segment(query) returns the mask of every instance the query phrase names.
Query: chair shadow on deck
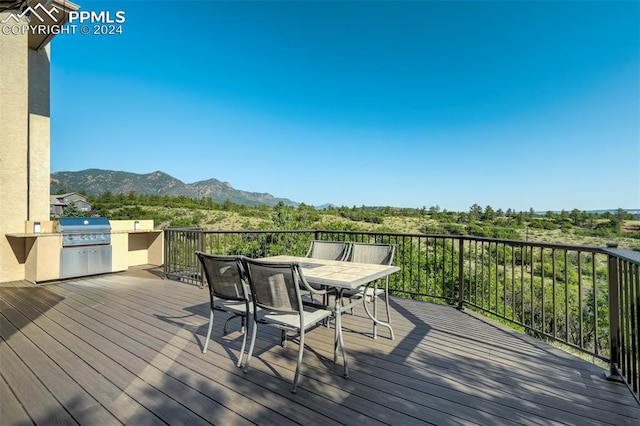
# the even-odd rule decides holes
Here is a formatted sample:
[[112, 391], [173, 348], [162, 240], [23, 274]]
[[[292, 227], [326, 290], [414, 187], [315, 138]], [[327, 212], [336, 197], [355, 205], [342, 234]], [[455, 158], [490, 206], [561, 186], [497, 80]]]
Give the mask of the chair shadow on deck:
[[[179, 316], [169, 316], [154, 314], [155, 317], [162, 321], [180, 328], [191, 334], [193, 340], [198, 346], [201, 353], [204, 348], [208, 324], [208, 318], [206, 313], [209, 308], [209, 302], [204, 303], [185, 308], [190, 314]], [[216, 333], [211, 336], [211, 340], [220, 344], [234, 363], [238, 362], [239, 356], [239, 348], [235, 343], [236, 340], [242, 340], [242, 336], [240, 333], [240, 319], [236, 318], [229, 322], [229, 330], [225, 333], [221, 331], [231, 315], [223, 313], [219, 313], [221, 320], [214, 323]], [[187, 319], [194, 319], [198, 320], [202, 319], [203, 323], [195, 323]], [[237, 337], [232, 340], [225, 337], [237, 333]], [[206, 352], [201, 355], [207, 357]], [[226, 338], [226, 342], [222, 340]]]
[[[190, 332], [194, 341], [202, 352], [206, 338], [207, 324], [206, 312], [209, 307], [208, 302], [185, 308], [191, 314], [173, 317], [155, 314], [154, 316], [162, 321]], [[231, 319], [228, 333], [213, 333], [211, 340], [219, 344], [234, 363], [238, 360], [242, 337], [240, 333], [240, 319], [234, 318], [229, 314], [219, 313], [220, 318], [214, 327], [222, 329], [227, 319]], [[281, 376], [277, 369], [260, 356], [276, 347], [281, 347], [281, 335], [274, 331], [261, 333], [261, 338], [254, 351], [254, 362], [258, 361], [275, 375]], [[304, 351], [311, 355], [326, 367], [330, 367], [334, 364], [331, 357], [324, 355], [306, 343]], [[285, 350], [289, 349], [289, 344], [299, 345], [299, 338], [289, 336]], [[203, 324], [193, 324], [188, 318], [202, 318]], [[232, 339], [222, 340], [230, 334], [238, 334]], [[206, 352], [201, 356], [206, 357]]]

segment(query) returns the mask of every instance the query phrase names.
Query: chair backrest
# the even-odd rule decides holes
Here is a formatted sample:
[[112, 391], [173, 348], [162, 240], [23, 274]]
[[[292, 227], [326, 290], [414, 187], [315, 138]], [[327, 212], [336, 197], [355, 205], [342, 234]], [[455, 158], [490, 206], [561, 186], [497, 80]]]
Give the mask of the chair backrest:
[[262, 262], [251, 259], [245, 259], [245, 264], [247, 269], [252, 298], [256, 306], [267, 310], [294, 313], [299, 313], [302, 309], [301, 293], [299, 289], [301, 273], [299, 267], [296, 263], [266, 262]]
[[223, 256], [213, 255], [197, 251], [196, 254], [202, 265], [211, 295], [222, 299], [243, 301], [248, 297], [246, 286], [246, 274], [244, 268], [244, 256]]
[[356, 243], [352, 243], [351, 250], [351, 261], [353, 262], [373, 264], [391, 265], [393, 261], [395, 252], [395, 244], [376, 244]]
[[310, 246], [306, 257], [328, 260], [346, 260], [349, 254], [350, 244], [349, 242], [333, 241], [313, 240]]

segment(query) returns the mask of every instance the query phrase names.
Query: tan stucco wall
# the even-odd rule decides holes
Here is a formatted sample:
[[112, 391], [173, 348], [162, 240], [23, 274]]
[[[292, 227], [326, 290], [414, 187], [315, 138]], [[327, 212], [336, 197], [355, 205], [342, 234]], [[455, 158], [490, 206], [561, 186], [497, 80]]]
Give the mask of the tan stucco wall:
[[[25, 271], [24, 266], [25, 254], [24, 240], [6, 238], [7, 233], [22, 232], [27, 215], [28, 205], [27, 199], [28, 193], [27, 184], [28, 96], [28, 67], [29, 60], [28, 51], [28, 35], [8, 35], [1, 34], [0, 39], [0, 63], [2, 67], [0, 74], [0, 152], [0, 196], [2, 200], [0, 204], [0, 282], [24, 279]], [[0, 13], [0, 21], [6, 17], [8, 13]]]
[[50, 234], [26, 239], [26, 248], [27, 253], [25, 279], [32, 282], [40, 282], [60, 279], [60, 262], [62, 243], [62, 236], [58, 234]]
[[162, 231], [154, 230], [154, 225], [153, 220], [143, 220], [137, 221], [139, 224], [137, 231], [135, 228], [135, 220], [119, 220], [110, 222], [112, 229], [113, 261], [114, 270], [125, 270], [132, 266], [151, 264], [154, 265], [163, 265], [163, 236]]
[[48, 45], [39, 51], [29, 50], [29, 86], [28, 90], [29, 106], [29, 154], [28, 158], [29, 174], [29, 220], [49, 220], [50, 186], [50, 47]]
[[114, 272], [127, 270], [129, 266], [128, 257], [128, 233], [124, 232], [120, 232], [114, 233], [113, 231], [111, 236], [112, 252], [112, 271]]
[[[29, 34], [0, 34], [0, 62], [2, 69], [0, 76], [0, 180], [0, 197], [3, 201], [0, 205], [0, 282], [20, 280], [38, 275], [33, 270], [35, 263], [30, 261], [27, 269], [26, 263], [32, 255], [34, 247], [40, 245], [39, 240], [25, 240], [10, 238], [5, 235], [25, 232], [25, 221], [49, 221], [50, 153], [50, 49], [48, 45], [37, 51], [29, 49]], [[0, 22], [9, 14], [1, 13]]]

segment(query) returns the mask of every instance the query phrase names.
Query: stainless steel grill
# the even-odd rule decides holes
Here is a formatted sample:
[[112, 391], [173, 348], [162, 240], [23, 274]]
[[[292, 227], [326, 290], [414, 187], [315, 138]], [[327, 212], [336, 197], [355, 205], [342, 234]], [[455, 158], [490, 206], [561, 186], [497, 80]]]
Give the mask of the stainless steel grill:
[[111, 272], [112, 266], [111, 227], [107, 218], [101, 217], [94, 217], [90, 218], [60, 218], [58, 222], [57, 231], [62, 234], [62, 245], [60, 270], [62, 278], [90, 275]]
[[57, 231], [63, 235], [63, 247], [67, 247], [91, 245], [103, 245], [111, 243], [111, 228], [108, 219], [104, 217], [76, 218], [60, 218]]

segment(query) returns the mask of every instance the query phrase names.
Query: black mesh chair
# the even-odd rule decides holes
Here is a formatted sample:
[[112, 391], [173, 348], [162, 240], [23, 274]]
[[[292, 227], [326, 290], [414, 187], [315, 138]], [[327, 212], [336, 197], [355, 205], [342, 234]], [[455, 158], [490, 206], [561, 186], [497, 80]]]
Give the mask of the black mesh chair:
[[210, 298], [210, 314], [207, 335], [202, 352], [206, 353], [213, 326], [215, 311], [225, 312], [232, 315], [224, 322], [223, 333], [227, 334], [227, 321], [237, 317], [241, 318], [243, 338], [242, 344], [238, 358], [237, 367], [241, 366], [247, 340], [248, 317], [252, 310], [250, 303], [248, 285], [242, 256], [216, 256], [197, 251], [196, 254], [202, 265], [208, 286]]
[[296, 333], [299, 337], [299, 349], [296, 369], [291, 391], [295, 394], [304, 351], [305, 339], [305, 332], [333, 315], [332, 311], [323, 307], [310, 306], [302, 303], [301, 291], [307, 291], [313, 294], [323, 294], [325, 290], [317, 290], [308, 285], [298, 263], [285, 263], [263, 262], [245, 258], [245, 263], [248, 274], [254, 310], [257, 314], [253, 315], [254, 323], [252, 330], [252, 335], [244, 372], [248, 371], [254, 348], [258, 324], [273, 327], [285, 333]]
[[[343, 295], [351, 299], [362, 298], [364, 308], [373, 320], [373, 337], [377, 339], [377, 328], [378, 324], [386, 325], [389, 328], [392, 340], [394, 339], [393, 330], [389, 325], [391, 321], [389, 304], [388, 283], [388, 275], [384, 280], [384, 288], [378, 288], [378, 280], [371, 285], [367, 286], [362, 286], [354, 290], [346, 290]], [[371, 264], [392, 265], [395, 252], [395, 245], [391, 244], [377, 244], [351, 243], [351, 256], [350, 261], [354, 262]], [[378, 296], [384, 294], [385, 300], [387, 319], [386, 323], [378, 319], [378, 308], [377, 304]], [[372, 314], [368, 309], [367, 303], [373, 301], [374, 309]]]

